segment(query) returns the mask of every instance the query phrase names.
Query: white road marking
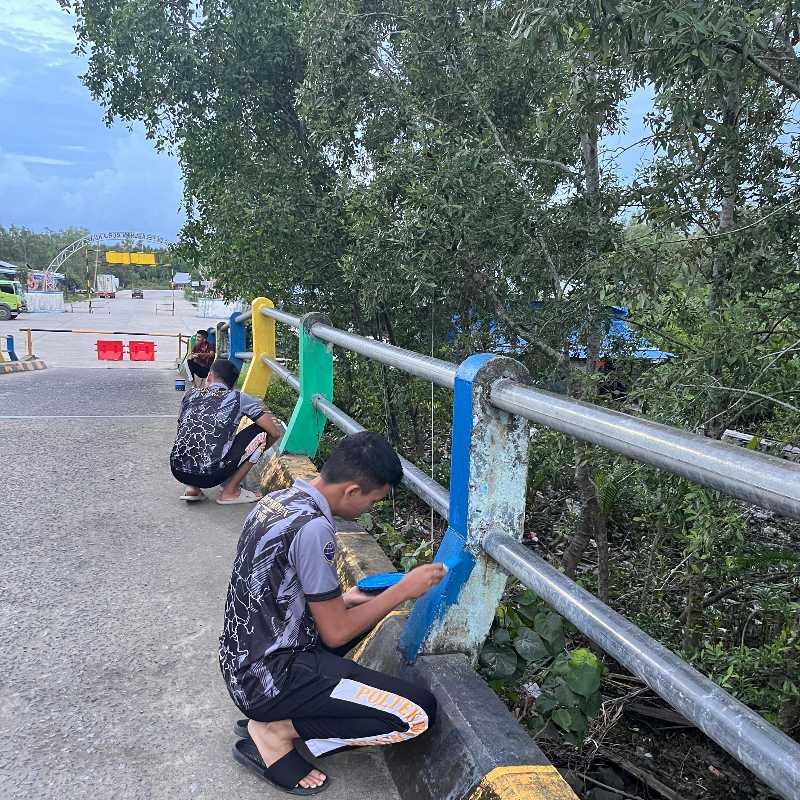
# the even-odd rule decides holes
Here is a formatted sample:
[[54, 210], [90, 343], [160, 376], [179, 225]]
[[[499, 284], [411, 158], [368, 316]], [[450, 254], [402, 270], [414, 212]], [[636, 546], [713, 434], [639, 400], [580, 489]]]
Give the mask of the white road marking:
[[160, 414], [138, 415], [113, 414], [99, 415], [0, 415], [0, 420], [23, 420], [46, 419], [150, 419], [167, 418], [177, 420], [177, 413], [175, 414]]

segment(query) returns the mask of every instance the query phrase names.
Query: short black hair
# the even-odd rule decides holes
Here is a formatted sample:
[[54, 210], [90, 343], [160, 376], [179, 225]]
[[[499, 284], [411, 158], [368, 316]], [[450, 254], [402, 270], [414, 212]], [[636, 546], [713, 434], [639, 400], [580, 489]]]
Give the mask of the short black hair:
[[239, 370], [233, 362], [227, 359], [221, 358], [214, 361], [209, 372], [213, 372], [215, 376], [221, 379], [229, 389], [233, 388], [239, 376]]
[[376, 433], [365, 431], [349, 435], [338, 444], [324, 464], [320, 473], [322, 478], [329, 483], [357, 482], [365, 493], [387, 484], [394, 487], [400, 484], [403, 476], [402, 464], [396, 452], [384, 437]]
[[196, 335], [201, 335], [207, 338], [208, 338], [208, 331], [204, 329], [201, 329], [196, 332]]

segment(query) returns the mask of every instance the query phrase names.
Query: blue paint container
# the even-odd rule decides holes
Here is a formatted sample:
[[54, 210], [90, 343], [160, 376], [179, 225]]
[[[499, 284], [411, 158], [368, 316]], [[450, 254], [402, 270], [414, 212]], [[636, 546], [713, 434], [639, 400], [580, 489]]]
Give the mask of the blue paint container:
[[185, 391], [185, 379], [181, 378], [175, 378], [175, 391]]

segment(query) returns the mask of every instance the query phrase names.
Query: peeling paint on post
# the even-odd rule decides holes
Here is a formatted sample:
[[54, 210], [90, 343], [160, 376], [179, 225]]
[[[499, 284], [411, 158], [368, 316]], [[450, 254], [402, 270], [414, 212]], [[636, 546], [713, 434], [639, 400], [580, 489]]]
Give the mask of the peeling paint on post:
[[319, 323], [330, 325], [330, 320], [325, 314], [311, 312], [303, 316], [299, 331], [299, 352], [300, 394], [279, 447], [281, 453], [302, 453], [312, 458], [316, 455], [320, 440], [327, 418], [313, 406], [314, 395], [321, 395], [330, 402], [333, 398], [333, 367], [332, 346], [312, 336], [310, 332], [313, 325]]
[[500, 532], [521, 540], [523, 530], [528, 459], [528, 421], [501, 411], [488, 402], [492, 384], [505, 377], [525, 384], [530, 378], [524, 366], [509, 358], [487, 354], [476, 354], [466, 359], [458, 369], [454, 390], [449, 526], [434, 560], [446, 563], [449, 570], [444, 580], [416, 603], [402, 634], [400, 645], [404, 658], [413, 662], [420, 654], [464, 653], [475, 662], [489, 630], [507, 581], [507, 573], [483, 553], [482, 540], [491, 532]]

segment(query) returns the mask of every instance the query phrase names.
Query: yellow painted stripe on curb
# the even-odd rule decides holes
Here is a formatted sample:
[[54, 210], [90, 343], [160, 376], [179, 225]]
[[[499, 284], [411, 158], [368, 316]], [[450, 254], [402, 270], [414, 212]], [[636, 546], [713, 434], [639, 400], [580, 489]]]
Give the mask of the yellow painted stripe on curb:
[[357, 647], [354, 651], [352, 657], [352, 661], [357, 662], [360, 660], [369, 644], [386, 622], [393, 617], [400, 616], [405, 617], [409, 615], [409, 610], [395, 610], [390, 612], [384, 618], [379, 621], [370, 633]]
[[530, 765], [526, 766], [497, 767], [484, 777], [468, 798], [468, 800], [578, 800], [571, 788], [552, 765]]
[[40, 360], [34, 361], [0, 362], [0, 374], [6, 374], [19, 372], [41, 370], [46, 368], [46, 364]]

